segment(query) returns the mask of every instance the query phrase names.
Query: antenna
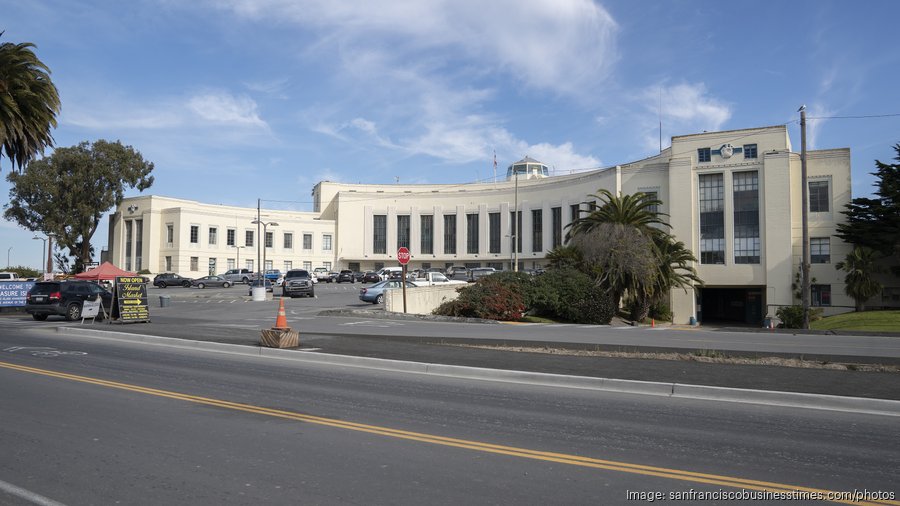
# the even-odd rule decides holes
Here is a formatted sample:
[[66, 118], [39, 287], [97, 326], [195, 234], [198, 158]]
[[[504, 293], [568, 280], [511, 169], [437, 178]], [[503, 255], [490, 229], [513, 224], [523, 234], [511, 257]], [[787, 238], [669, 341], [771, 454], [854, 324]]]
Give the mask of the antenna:
[[659, 152], [662, 153], [662, 132], [661, 111], [662, 89], [660, 85], [659, 92], [659, 105], [658, 109], [659, 127]]

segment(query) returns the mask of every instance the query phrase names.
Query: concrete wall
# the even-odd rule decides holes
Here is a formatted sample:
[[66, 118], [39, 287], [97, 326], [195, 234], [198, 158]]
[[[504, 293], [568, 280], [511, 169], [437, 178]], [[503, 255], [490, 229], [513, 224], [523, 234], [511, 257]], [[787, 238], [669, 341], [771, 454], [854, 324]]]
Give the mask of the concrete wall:
[[[455, 300], [458, 296], [457, 290], [467, 285], [455, 284], [456, 285], [416, 287], [414, 288], [407, 288], [407, 314], [420, 314], [425, 315], [429, 314], [442, 303], [446, 301]], [[385, 310], [389, 312], [403, 312], [403, 289], [393, 289], [385, 291]]]

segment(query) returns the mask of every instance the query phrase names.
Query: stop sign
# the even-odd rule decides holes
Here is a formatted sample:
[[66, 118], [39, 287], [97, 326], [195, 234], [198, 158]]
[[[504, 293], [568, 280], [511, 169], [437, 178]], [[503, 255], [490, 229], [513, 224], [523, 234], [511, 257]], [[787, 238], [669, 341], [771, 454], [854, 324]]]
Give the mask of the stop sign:
[[407, 265], [411, 257], [409, 250], [405, 247], [399, 247], [397, 254], [397, 259], [401, 265]]

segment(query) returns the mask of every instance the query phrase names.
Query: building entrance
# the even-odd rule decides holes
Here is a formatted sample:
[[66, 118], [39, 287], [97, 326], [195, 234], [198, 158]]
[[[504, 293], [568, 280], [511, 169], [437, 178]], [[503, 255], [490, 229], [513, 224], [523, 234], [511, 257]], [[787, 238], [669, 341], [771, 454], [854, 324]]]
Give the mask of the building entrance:
[[765, 306], [763, 298], [763, 287], [732, 287], [726, 288], [704, 287], [699, 294], [700, 304], [698, 311], [698, 320], [703, 323], [715, 323], [722, 322], [726, 323], [763, 324], [763, 310]]

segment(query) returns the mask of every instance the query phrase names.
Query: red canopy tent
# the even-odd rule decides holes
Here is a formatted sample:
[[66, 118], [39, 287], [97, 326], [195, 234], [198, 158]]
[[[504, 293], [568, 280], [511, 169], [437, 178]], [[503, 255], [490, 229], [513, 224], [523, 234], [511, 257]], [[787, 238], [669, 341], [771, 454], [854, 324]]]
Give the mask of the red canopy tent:
[[75, 278], [81, 280], [103, 280], [114, 281], [116, 276], [136, 276], [135, 273], [126, 271], [119, 268], [109, 262], [104, 262], [99, 266], [86, 272], [80, 273], [75, 275]]

